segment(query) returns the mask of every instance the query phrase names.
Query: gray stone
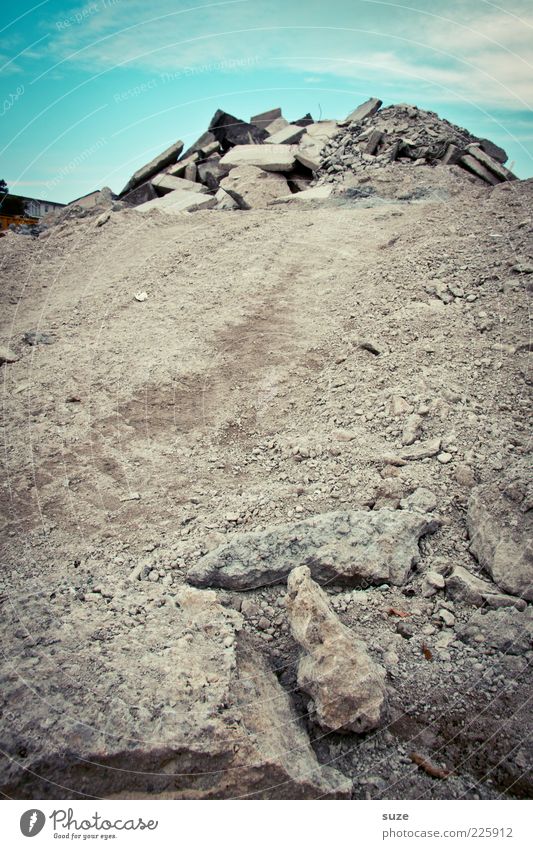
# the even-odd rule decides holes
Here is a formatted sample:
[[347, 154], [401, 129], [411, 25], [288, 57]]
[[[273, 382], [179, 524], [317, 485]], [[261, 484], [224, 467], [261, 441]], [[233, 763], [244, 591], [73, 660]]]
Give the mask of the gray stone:
[[378, 130], [374, 129], [370, 134], [364, 152], [369, 155], [375, 155], [377, 152], [379, 147], [383, 141], [385, 137], [384, 133]]
[[402, 438], [401, 436], [402, 445], [407, 446], [413, 444], [420, 434], [423, 422], [423, 418], [415, 413], [410, 415], [409, 415], [405, 422], [402, 432]]
[[471, 493], [468, 504], [467, 521], [471, 552], [500, 588], [505, 592], [533, 602], [533, 518], [531, 511], [523, 513], [516, 506], [513, 501], [502, 494], [495, 483], [484, 486], [476, 487]]
[[172, 145], [148, 163], [134, 173], [122, 191], [121, 196], [127, 193], [149, 179], [169, 165], [177, 160], [184, 146], [181, 140]]
[[480, 139], [479, 144], [482, 150], [494, 160], [502, 164], [506, 162], [508, 158], [506, 151], [488, 139]]
[[533, 637], [533, 608], [529, 607], [524, 611], [519, 611], [514, 608], [492, 610], [485, 613], [476, 610], [467, 623], [457, 628], [457, 635], [461, 641], [478, 646], [485, 645], [507, 654], [516, 655], [524, 654], [532, 649]]
[[323, 186], [318, 186], [295, 193], [289, 194], [284, 196], [279, 200], [288, 201], [303, 202], [324, 200], [330, 197], [333, 191], [333, 186], [329, 185], [325, 185]]
[[220, 183], [220, 187], [232, 197], [241, 209], [264, 208], [273, 200], [287, 194], [288, 186], [285, 177], [278, 173], [272, 172], [270, 173], [253, 166], [241, 166], [233, 169]]
[[311, 148], [299, 147], [295, 154], [296, 160], [313, 172], [319, 171], [321, 165], [320, 154], [315, 145]]
[[364, 643], [342, 624], [332, 609], [324, 592], [312, 579], [309, 567], [302, 566], [293, 570], [288, 577], [286, 605], [292, 635], [304, 651], [298, 662], [297, 685], [313, 699], [312, 716], [323, 729], [330, 731], [363, 733], [382, 725], [387, 716], [387, 693], [385, 683], [386, 671], [371, 659]]
[[379, 110], [382, 104], [382, 101], [376, 98], [371, 98], [360, 105], [346, 117], [345, 122], [352, 122], [359, 123], [363, 121], [364, 119], [373, 115]]
[[278, 107], [258, 114], [250, 118], [250, 123], [262, 129], [268, 129], [269, 125], [271, 125], [273, 121], [282, 118], [282, 113], [281, 108]]
[[151, 184], [161, 192], [167, 193], [172, 191], [179, 190], [190, 191], [198, 193], [205, 193], [209, 190], [206, 187], [199, 183], [194, 182], [190, 180], [173, 176], [163, 173], [152, 179]]
[[226, 192], [220, 187], [216, 193], [215, 198], [217, 202], [216, 208], [219, 209], [233, 210], [239, 208], [237, 202]]
[[424, 487], [419, 487], [411, 494], [401, 500], [400, 505], [403, 509], [413, 509], [425, 512], [430, 512], [436, 509], [437, 505], [437, 497], [432, 491]]
[[484, 166], [497, 176], [500, 181], [512, 181], [517, 179], [515, 175], [508, 169], [494, 159], [483, 150], [476, 144], [467, 145], [467, 153], [474, 157]]
[[296, 144], [304, 134], [306, 132], [305, 127], [302, 127], [289, 124], [285, 127], [272, 134], [269, 138], [265, 140], [265, 144]]
[[416, 444], [406, 449], [401, 452], [401, 458], [405, 460], [422, 460], [437, 455], [440, 449], [441, 442], [441, 438], [434, 438], [429, 440]]
[[477, 607], [487, 606], [492, 607], [501, 607], [512, 606], [522, 610], [526, 608], [526, 602], [513, 596], [502, 594], [494, 584], [477, 577], [462, 566], [456, 566], [451, 574], [446, 580], [446, 594], [454, 600], [464, 602]]
[[[163, 795], [169, 798], [218, 799], [242, 797], [263, 799], [349, 797], [351, 785], [338, 771], [319, 765], [290, 700], [266, 662], [242, 633], [243, 617], [236, 611], [220, 606], [214, 593], [183, 588], [171, 594], [159, 583], [137, 582], [134, 589], [115, 587], [112, 608], [101, 597], [98, 605], [71, 600], [58, 621], [48, 600], [35, 593], [3, 613], [2, 646], [18, 662], [4, 671], [1, 697], [0, 744], [5, 754], [0, 772], [1, 793], [18, 799], [55, 798], [59, 795], [130, 798]], [[23, 648], [15, 635], [22, 621], [32, 622], [32, 642], [39, 645], [38, 653]], [[146, 611], [142, 628], [134, 628], [128, 614], [133, 594]]]
[[441, 159], [442, 164], [450, 165], [455, 164], [459, 161], [460, 157], [464, 154], [464, 151], [456, 145], [452, 143], [449, 143], [444, 154]]
[[217, 141], [220, 143], [222, 150], [226, 151], [235, 146], [254, 144], [261, 145], [268, 137], [268, 133], [263, 129], [252, 123], [245, 122], [221, 110], [217, 110], [210, 124], [209, 129]]
[[182, 158], [179, 162], [172, 166], [166, 169], [167, 173], [173, 176], [178, 176], [183, 177], [185, 173], [186, 169], [190, 164], [194, 164], [198, 161], [200, 157], [200, 153], [196, 151], [186, 157]]
[[235, 534], [226, 543], [202, 557], [186, 576], [189, 582], [198, 586], [216, 586], [229, 589], [242, 590], [284, 582], [294, 566], [309, 565], [313, 578], [322, 583], [334, 582], [354, 586], [389, 583], [403, 585], [408, 579], [413, 565], [419, 561], [420, 554], [418, 544], [421, 537], [437, 530], [441, 522], [421, 512], [383, 509], [370, 511], [342, 511], [323, 514], [298, 522], [270, 527], [263, 531]]
[[291, 171], [295, 163], [295, 147], [288, 145], [259, 145], [252, 144], [248, 145], [237, 145], [224, 155], [220, 161], [220, 167], [227, 174], [232, 168], [245, 165], [251, 165], [267, 171]]
[[158, 197], [157, 193], [151, 182], [145, 182], [126, 194], [122, 196], [122, 201], [130, 206], [136, 206]]
[[266, 131], [271, 135], [275, 134], [280, 130], [288, 126], [289, 126], [289, 122], [283, 117], [279, 117], [266, 127]]

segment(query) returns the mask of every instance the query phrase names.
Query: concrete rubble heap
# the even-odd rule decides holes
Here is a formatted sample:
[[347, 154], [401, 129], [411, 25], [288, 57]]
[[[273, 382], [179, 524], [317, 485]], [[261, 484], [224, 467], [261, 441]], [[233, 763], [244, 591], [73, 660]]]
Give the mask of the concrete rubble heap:
[[[364, 178], [391, 165], [399, 167], [427, 165], [463, 169], [473, 180], [492, 185], [517, 179], [504, 165], [507, 159], [505, 151], [487, 139], [480, 139], [430, 112], [403, 104], [382, 108], [382, 101], [372, 97], [340, 121], [328, 120], [314, 121], [310, 114], [289, 123], [277, 107], [256, 115], [247, 122], [218, 109], [206, 132], [185, 151], [183, 142], [178, 141], [133, 174], [119, 196], [120, 200], [142, 212], [158, 209], [168, 212], [192, 211], [210, 206], [220, 209], [247, 209], [264, 207], [326, 184], [349, 184], [353, 178]], [[213, 203], [183, 198], [182, 191], [205, 192], [213, 198]], [[247, 171], [238, 181], [239, 174], [228, 180], [227, 175], [234, 168], [254, 167], [256, 172]], [[329, 193], [305, 195], [302, 200], [315, 200], [326, 197]], [[166, 195], [176, 193], [175, 201], [166, 199]]]

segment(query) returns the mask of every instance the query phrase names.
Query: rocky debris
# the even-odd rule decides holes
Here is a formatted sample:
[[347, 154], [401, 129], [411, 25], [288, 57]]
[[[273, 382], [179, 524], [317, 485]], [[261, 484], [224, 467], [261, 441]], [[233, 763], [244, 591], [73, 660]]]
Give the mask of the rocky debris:
[[220, 187], [232, 197], [241, 209], [264, 208], [273, 200], [286, 195], [288, 188], [287, 182], [284, 176], [274, 172], [270, 173], [253, 166], [239, 166], [232, 169], [228, 175], [220, 182]]
[[[158, 584], [146, 582], [132, 593], [115, 586], [112, 593], [88, 592], [85, 601], [73, 600], [58, 622], [48, 601], [31, 594], [3, 615], [3, 643], [14, 665], [4, 671], [1, 701], [4, 718], [0, 727], [1, 748], [8, 755], [0, 784], [3, 794], [20, 798], [55, 798], [58, 792], [74, 797], [150, 796], [162, 794], [175, 798], [288, 798], [347, 797], [352, 785], [338, 771], [319, 765], [288, 697], [266, 662], [242, 632], [242, 615], [217, 603], [215, 593], [183, 588], [170, 595]], [[130, 611], [146, 610], [143, 627], [137, 627]], [[31, 636], [20, 626], [31, 620]]]
[[11, 364], [16, 362], [20, 358], [12, 350], [5, 346], [0, 345], [0, 364]]
[[409, 415], [405, 422], [401, 437], [402, 445], [407, 446], [412, 445], [420, 435], [423, 423], [423, 417], [415, 413]]
[[41, 331], [28, 331], [23, 334], [23, 340], [29, 345], [33, 347], [42, 344], [50, 345], [54, 342], [53, 338], [49, 333]]
[[533, 518], [528, 499], [527, 488], [521, 484], [520, 480], [510, 481], [507, 485], [502, 481], [503, 492], [496, 483], [476, 487], [471, 493], [468, 503], [467, 526], [470, 539], [470, 551], [502, 591], [533, 602]]
[[282, 118], [282, 113], [281, 108], [277, 107], [251, 117], [250, 119], [250, 123], [261, 129], [266, 130], [271, 126], [273, 122]]
[[134, 173], [120, 194], [121, 197], [151, 178], [173, 162], [177, 160], [184, 147], [183, 141], [179, 140]]
[[262, 128], [253, 123], [248, 123], [237, 118], [221, 110], [217, 110], [210, 123], [209, 130], [217, 141], [224, 152], [235, 146], [255, 144], [260, 144], [268, 138], [268, 133]]
[[502, 594], [495, 585], [474, 575], [462, 566], [456, 566], [450, 576], [446, 578], [446, 593], [450, 598], [470, 604], [477, 607], [482, 607], [486, 606], [495, 608], [512, 606], [523, 611], [526, 607], [526, 602], [513, 596]]
[[199, 193], [181, 189], [179, 190], [174, 190], [162, 196], [147, 202], [136, 207], [137, 211], [144, 213], [154, 210], [158, 210], [167, 213], [176, 213], [213, 207], [217, 203], [216, 198], [209, 194]]
[[314, 579], [322, 583], [332, 582], [354, 586], [389, 583], [402, 586], [408, 579], [412, 568], [420, 559], [418, 544], [421, 537], [436, 531], [440, 524], [437, 519], [417, 511], [397, 511], [384, 509], [370, 511], [342, 511], [323, 514], [298, 522], [270, 527], [263, 531], [232, 535], [229, 541], [205, 555], [188, 571], [187, 580], [197, 586], [214, 586], [237, 590], [246, 590], [285, 581], [291, 570], [298, 565], [308, 566]]
[[[449, 166], [457, 164], [491, 185], [516, 179], [514, 175], [502, 166], [500, 160], [492, 157], [488, 151], [490, 144], [482, 145], [482, 140], [476, 138], [467, 131], [439, 118], [437, 114], [404, 104], [379, 109], [379, 101], [373, 99], [360, 107], [342, 123], [339, 130], [321, 152], [322, 162], [317, 174], [319, 180], [329, 182], [343, 182], [352, 174], [359, 178], [395, 163], [399, 165], [444, 164]], [[503, 150], [499, 156], [506, 155]]]
[[270, 172], [286, 172], [291, 171], [295, 164], [295, 155], [293, 146], [287, 145], [249, 145], [235, 145], [220, 161], [220, 166], [225, 173], [238, 166], [251, 165]]
[[477, 611], [471, 616], [467, 623], [457, 628], [457, 635], [463, 642], [482, 647], [486, 646], [511, 655], [520, 655], [530, 651], [533, 647], [533, 608], [529, 607], [524, 611], [520, 611], [515, 608], [504, 608], [485, 612]]
[[290, 202], [295, 201], [299, 202], [318, 201], [326, 199], [331, 196], [333, 189], [331, 186], [315, 186], [315, 187], [295, 193], [282, 196], [275, 202]]
[[386, 671], [371, 659], [364, 644], [341, 622], [333, 611], [323, 590], [313, 581], [309, 567], [299, 566], [288, 575], [286, 604], [292, 636], [304, 651], [298, 662], [297, 686], [311, 697], [310, 714], [323, 729], [330, 731], [363, 733], [378, 727], [385, 721], [387, 712], [387, 693], [385, 683]]

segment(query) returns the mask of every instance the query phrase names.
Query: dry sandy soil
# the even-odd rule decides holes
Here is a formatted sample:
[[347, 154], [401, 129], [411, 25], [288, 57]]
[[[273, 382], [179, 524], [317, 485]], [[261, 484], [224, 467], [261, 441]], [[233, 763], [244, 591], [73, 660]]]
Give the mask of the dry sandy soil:
[[[118, 210], [99, 228], [92, 216], [62, 222], [34, 238], [10, 234], [0, 240], [2, 341], [20, 357], [2, 367], [4, 468], [1, 505], [4, 674], [38, 665], [39, 652], [53, 652], [42, 635], [32, 641], [43, 604], [57, 626], [77, 608], [96, 625], [114, 594], [135, 586], [172, 597], [201, 556], [233, 535], [340, 509], [392, 508], [420, 486], [434, 493], [441, 529], [422, 541], [420, 563], [407, 587], [326, 588], [334, 609], [387, 671], [391, 696], [388, 723], [364, 736], [319, 732], [295, 683], [296, 645], [289, 631], [281, 585], [242, 593], [217, 590], [222, 606], [242, 611], [244, 630], [286, 690], [321, 764], [331, 764], [350, 780], [352, 798], [513, 798], [531, 795], [529, 727], [531, 643], [491, 645], [490, 633], [463, 636], [477, 608], [440, 590], [426, 594], [423, 575], [430, 571], [446, 576], [457, 565], [487, 579], [469, 550], [465, 516], [471, 488], [510, 479], [522, 481], [530, 452], [528, 410], [533, 181], [489, 188], [445, 167], [413, 170], [401, 185], [392, 172], [375, 181], [376, 195], [369, 200], [354, 193], [311, 205], [293, 202], [247, 212], [210, 210], [178, 215]], [[18, 712], [5, 697], [2, 739], [6, 758], [2, 792], [14, 796], [39, 792], [8, 771], [29, 757]], [[422, 441], [440, 437], [440, 455], [395, 467], [385, 457], [399, 453], [406, 417], [419, 411]], [[147, 614], [140, 602], [138, 609], [114, 611], [123, 629], [144, 629]], [[448, 777], [432, 774], [410, 759], [415, 751], [444, 769]], [[101, 791], [130, 793], [173, 792], [149, 784]], [[22, 335], [33, 330], [47, 334], [47, 343], [27, 344]], [[522, 616], [526, 636], [530, 611], [503, 607], [504, 616]], [[35, 611], [21, 621], [21, 600], [35, 597]], [[91, 682], [81, 653], [78, 680]], [[17, 692], [35, 686], [29, 670]], [[390, 609], [411, 614], [400, 619]]]

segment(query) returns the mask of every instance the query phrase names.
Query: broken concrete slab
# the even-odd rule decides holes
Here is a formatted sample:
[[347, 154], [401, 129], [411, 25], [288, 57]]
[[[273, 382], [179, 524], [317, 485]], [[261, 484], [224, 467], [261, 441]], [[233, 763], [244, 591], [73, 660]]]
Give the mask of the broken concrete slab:
[[376, 114], [382, 105], [382, 101], [377, 98], [369, 98], [367, 101], [360, 105], [345, 118], [345, 122], [354, 122], [361, 123], [364, 119]]
[[315, 122], [310, 113], [307, 113], [301, 118], [291, 122], [293, 124], [299, 126], [307, 127]]
[[250, 123], [265, 131], [271, 123], [276, 120], [282, 118], [282, 110], [278, 107], [258, 114], [250, 118]]
[[242, 145], [261, 144], [268, 137], [268, 133], [263, 129], [251, 123], [247, 123], [221, 110], [217, 110], [210, 123], [209, 130], [220, 144], [224, 152], [237, 145]]
[[320, 152], [320, 146], [313, 144], [309, 146], [299, 146], [295, 154], [296, 160], [302, 164], [305, 167], [314, 172], [318, 171], [321, 165]]
[[136, 207], [136, 210], [143, 213], [149, 212], [155, 209], [167, 213], [177, 213], [183, 211], [190, 211], [212, 207], [216, 205], [216, 200], [214, 196], [189, 190], [183, 190], [179, 189], [171, 192], [155, 199], [142, 204]]
[[172, 145], [134, 173], [120, 194], [122, 196], [129, 192], [161, 171], [166, 167], [177, 160], [183, 148], [184, 144], [180, 139]]
[[292, 170], [295, 164], [295, 147], [290, 145], [261, 145], [249, 144], [247, 145], [237, 145], [224, 155], [220, 161], [220, 168], [227, 173], [234, 167], [246, 165], [252, 165], [267, 171], [278, 171], [283, 172]]
[[226, 192], [221, 188], [219, 188], [215, 196], [217, 203], [216, 209], [230, 210], [239, 209], [237, 202]]
[[481, 149], [493, 159], [502, 164], [506, 162], [508, 158], [506, 151], [488, 139], [480, 139], [479, 142]]
[[196, 163], [200, 158], [200, 151], [195, 151], [188, 156], [183, 158], [176, 164], [166, 169], [166, 173], [167, 173], [173, 176], [183, 176], [185, 172], [188, 165]]
[[[32, 593], [3, 613], [2, 642], [13, 662], [4, 670], [1, 703], [9, 706], [0, 723], [0, 744], [5, 755], [0, 778], [1, 793], [21, 799], [108, 797], [157, 796], [180, 799], [281, 798], [349, 797], [351, 784], [339, 772], [319, 764], [288, 696], [260, 653], [255, 650], [244, 633], [242, 615], [219, 604], [214, 593], [183, 588], [168, 594], [162, 586], [138, 581], [134, 599], [147, 611], [143, 628], [135, 628], [128, 613], [132, 603], [131, 586], [113, 586], [113, 604], [69, 600], [58, 619], [44, 594]], [[31, 622], [31, 640], [22, 645], [16, 634], [25, 622]]]
[[513, 501], [502, 493], [496, 483], [476, 487], [472, 492], [468, 501], [467, 520], [467, 527], [470, 539], [470, 551], [502, 591], [533, 602], [533, 518], [531, 511], [521, 512]]
[[288, 126], [289, 126], [289, 122], [285, 118], [281, 117], [276, 119], [270, 124], [266, 127], [266, 131], [271, 135], [275, 134], [280, 130]]
[[220, 182], [220, 187], [232, 197], [241, 209], [264, 208], [273, 200], [288, 194], [288, 185], [285, 177], [278, 173], [265, 171], [254, 166], [239, 166], [231, 170], [229, 174]]
[[180, 178], [163, 173], [152, 179], [151, 184], [161, 193], [166, 193], [178, 190], [184, 190], [200, 193], [205, 193], [209, 190], [203, 185], [184, 178]]
[[303, 651], [298, 663], [297, 686], [311, 697], [310, 715], [326, 731], [363, 733], [383, 725], [387, 714], [386, 670], [370, 658], [365, 646], [339, 619], [332, 609], [325, 593], [312, 579], [309, 567], [299, 566], [288, 575], [286, 605], [292, 635]]
[[477, 144], [472, 144], [467, 146], [467, 153], [474, 157], [483, 165], [503, 181], [510, 181], [518, 179], [512, 172], [490, 156]]
[[287, 126], [273, 134], [269, 138], [265, 140], [265, 143], [270, 144], [296, 144], [306, 131], [305, 127], [302, 127], [289, 124]]
[[206, 185], [213, 191], [217, 190], [221, 179], [222, 179], [225, 173], [220, 166], [221, 155], [215, 154], [204, 161], [197, 162], [197, 176], [200, 181]]
[[441, 159], [442, 164], [448, 165], [457, 164], [462, 155], [464, 155], [464, 150], [460, 148], [456, 145], [452, 143], [449, 143], [444, 154]]
[[365, 147], [365, 153], [369, 155], [375, 155], [382, 142], [385, 137], [384, 133], [378, 130], [374, 129], [369, 135], [367, 143]]
[[495, 174], [484, 166], [478, 159], [471, 155], [465, 153], [459, 160], [459, 164], [491, 185], [497, 185], [502, 181]]
[[232, 535], [228, 542], [204, 556], [188, 571], [187, 580], [196, 586], [214, 586], [238, 590], [245, 590], [282, 582], [296, 565], [308, 565], [314, 579], [322, 583], [334, 582], [354, 586], [387, 583], [402, 585], [407, 581], [412, 567], [419, 559], [418, 541], [423, 535], [435, 532], [441, 523], [433, 517], [419, 512], [385, 510], [370, 511], [342, 511], [323, 514], [298, 522], [270, 527], [263, 531]]
[[324, 144], [336, 135], [339, 131], [339, 127], [338, 122], [329, 120], [331, 121], [320, 121], [306, 127], [306, 136], [316, 142], [321, 142]]
[[217, 141], [215, 136], [209, 129], [199, 137], [194, 144], [182, 153], [181, 161], [188, 159], [195, 154], [200, 155], [205, 148]]

